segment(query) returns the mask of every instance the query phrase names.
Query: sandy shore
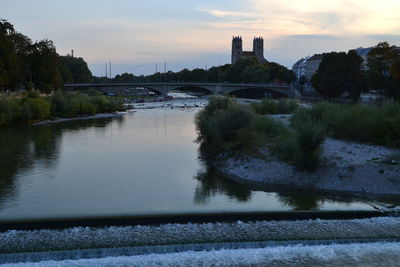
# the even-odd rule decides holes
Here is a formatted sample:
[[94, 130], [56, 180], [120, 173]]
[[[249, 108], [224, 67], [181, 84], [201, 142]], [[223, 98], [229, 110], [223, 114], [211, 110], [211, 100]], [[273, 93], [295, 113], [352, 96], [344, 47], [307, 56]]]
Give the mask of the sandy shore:
[[267, 185], [280, 185], [321, 190], [338, 191], [350, 193], [357, 193], [391, 195], [396, 195], [400, 196], [400, 151], [383, 147], [344, 141], [328, 138], [324, 144], [323, 161], [321, 168], [314, 172], [305, 172], [277, 159], [266, 150], [265, 155], [268, 160], [250, 157], [234, 158], [229, 158], [216, 166], [219, 170], [229, 175], [233, 179], [243, 182], [252, 182], [261, 183]]
[[107, 118], [119, 117], [124, 115], [127, 113], [123, 112], [118, 112], [116, 113], [110, 113], [98, 114], [91, 116], [86, 116], [70, 118], [58, 118], [53, 120], [49, 120], [43, 121], [37, 123], [31, 124], [34, 126], [50, 124], [65, 122], [69, 121], [82, 120], [98, 119]]

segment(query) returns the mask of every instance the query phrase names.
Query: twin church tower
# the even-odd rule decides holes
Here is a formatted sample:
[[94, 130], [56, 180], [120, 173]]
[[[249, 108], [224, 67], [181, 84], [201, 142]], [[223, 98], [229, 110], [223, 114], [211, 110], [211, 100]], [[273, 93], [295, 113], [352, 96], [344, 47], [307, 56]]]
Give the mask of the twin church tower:
[[239, 59], [244, 58], [256, 58], [260, 62], [266, 62], [266, 60], [264, 57], [264, 41], [262, 37], [254, 37], [253, 42], [253, 51], [243, 51], [242, 37], [240, 36], [234, 36], [232, 42], [232, 53], [231, 62], [232, 64], [236, 63]]

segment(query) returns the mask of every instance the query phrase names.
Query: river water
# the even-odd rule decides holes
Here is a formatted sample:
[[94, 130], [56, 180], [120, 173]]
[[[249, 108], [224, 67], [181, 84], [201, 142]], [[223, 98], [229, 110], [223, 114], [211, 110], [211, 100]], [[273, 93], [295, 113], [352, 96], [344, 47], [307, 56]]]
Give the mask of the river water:
[[61, 218], [123, 216], [127, 215], [209, 213], [252, 211], [327, 210], [370, 210], [374, 204], [370, 201], [355, 198], [319, 195], [289, 190], [276, 192], [263, 188], [264, 191], [231, 182], [207, 167], [199, 157], [194, 121], [194, 116], [205, 103], [203, 99], [188, 99], [153, 105], [153, 109], [146, 109], [146, 105], [142, 105], [134, 112], [128, 112], [125, 116], [117, 118], [66, 122], [57, 124], [14, 128], [5, 128], [0, 131], [0, 220], [19, 220]]

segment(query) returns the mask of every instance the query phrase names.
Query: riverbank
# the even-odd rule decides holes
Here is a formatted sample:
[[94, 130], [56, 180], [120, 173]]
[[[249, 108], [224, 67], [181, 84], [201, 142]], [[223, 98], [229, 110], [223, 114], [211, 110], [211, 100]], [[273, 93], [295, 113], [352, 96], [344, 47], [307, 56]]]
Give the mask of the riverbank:
[[313, 172], [302, 171], [295, 167], [279, 160], [272, 155], [268, 150], [263, 150], [262, 153], [265, 159], [247, 156], [243, 157], [229, 158], [216, 165], [217, 169], [226, 174], [233, 179], [240, 182], [251, 182], [260, 183], [266, 185], [277, 185], [311, 189], [316, 190], [338, 191], [342, 192], [351, 193], [386, 195], [396, 195], [400, 196], [400, 174], [399, 151], [380, 146], [376, 146], [344, 141], [328, 138], [323, 145], [322, 164], [320, 168]]
[[125, 112], [118, 112], [116, 113], [105, 113], [88, 116], [83, 116], [71, 118], [56, 118], [53, 120], [49, 120], [43, 121], [36, 123], [32, 124], [32, 126], [36, 126], [43, 125], [59, 123], [71, 121], [83, 120], [98, 119], [110, 118], [121, 117], [125, 115], [127, 113]]
[[104, 96], [89, 96], [79, 93], [67, 93], [60, 91], [55, 92], [50, 96], [42, 97], [37, 92], [29, 91], [24, 94], [22, 98], [0, 98], [0, 127], [5, 127], [17, 124], [25, 124], [29, 125], [44, 122], [44, 124], [69, 120], [97, 118], [93, 116], [104, 117], [104, 114], [115, 114], [120, 111], [126, 111], [121, 102], [113, 100]]
[[365, 194], [396, 195], [400, 197], [400, 152], [398, 148], [399, 137], [398, 119], [395, 115], [400, 109], [399, 103], [387, 103], [381, 106], [343, 105], [328, 103], [319, 103], [309, 108], [301, 108], [297, 103], [283, 100], [278, 103], [268, 100], [249, 106], [228, 98], [212, 98], [206, 108], [197, 114], [196, 123], [198, 134], [197, 140], [202, 146], [202, 151], [219, 170], [236, 180], [250, 184], [256, 183], [263, 185], [283, 186], [314, 190]]

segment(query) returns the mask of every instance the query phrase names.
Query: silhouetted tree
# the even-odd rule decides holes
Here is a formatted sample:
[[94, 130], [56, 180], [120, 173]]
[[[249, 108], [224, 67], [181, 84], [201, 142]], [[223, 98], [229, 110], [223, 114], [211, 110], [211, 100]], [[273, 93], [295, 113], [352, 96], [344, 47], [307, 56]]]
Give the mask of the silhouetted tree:
[[398, 72], [400, 57], [400, 51], [395, 47], [386, 42], [382, 42], [373, 48], [368, 55], [368, 69], [367, 73], [369, 89], [377, 90], [382, 92], [389, 98], [396, 99], [400, 99], [400, 82], [398, 78]]
[[[87, 83], [92, 81], [92, 74], [88, 67], [87, 63], [81, 58], [78, 58], [70, 56], [61, 56], [60, 59], [61, 63], [68, 69], [71, 74], [73, 83]], [[64, 72], [64, 81], [68, 80], [69, 76], [68, 72]]]
[[363, 75], [361, 69], [362, 58], [354, 51], [350, 51], [347, 54], [343, 52], [339, 53], [334, 52], [325, 54], [316, 73], [311, 77], [311, 82], [315, 89], [323, 96], [329, 98], [338, 97], [347, 91], [354, 101], [358, 100], [363, 86]]

